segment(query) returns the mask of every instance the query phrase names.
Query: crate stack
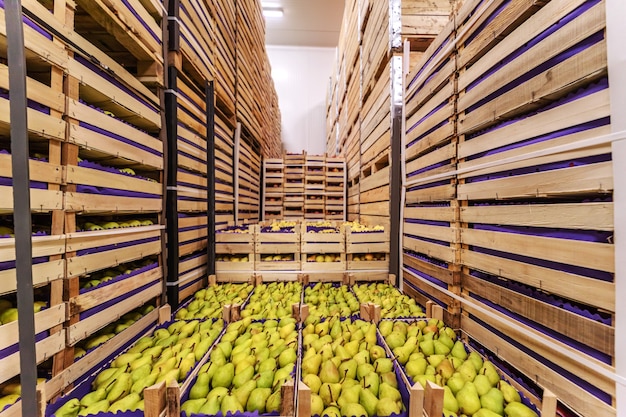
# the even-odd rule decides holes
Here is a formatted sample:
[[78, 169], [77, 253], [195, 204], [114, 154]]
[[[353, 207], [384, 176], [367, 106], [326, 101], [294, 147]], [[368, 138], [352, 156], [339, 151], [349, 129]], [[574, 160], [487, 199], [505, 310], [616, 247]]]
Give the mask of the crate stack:
[[304, 218], [313, 219], [321, 219], [325, 217], [324, 208], [324, 192], [326, 184], [326, 164], [324, 155], [305, 155], [305, 170], [304, 211]]
[[342, 158], [327, 156], [325, 166], [326, 177], [325, 180], [325, 189], [324, 193], [325, 197], [324, 218], [328, 220], [345, 220], [346, 206], [346, 161]]
[[[454, 314], [458, 313], [458, 304], [442, 290], [449, 290], [459, 294], [459, 267], [455, 263], [460, 250], [456, 233], [458, 229], [458, 203], [456, 199], [456, 151], [458, 139], [455, 135], [455, 109], [456, 95], [455, 84], [456, 50], [447, 48], [455, 37], [454, 23], [450, 22], [423, 55], [430, 58], [421, 61], [419, 66], [412, 68], [407, 78], [405, 97], [406, 130], [404, 150], [406, 181], [405, 207], [403, 214], [403, 264], [405, 269], [404, 280], [406, 291], [423, 303], [427, 298], [437, 300], [445, 307], [446, 321], [454, 322]], [[439, 286], [430, 286], [424, 283], [422, 278], [436, 280]], [[435, 180], [428, 179], [434, 175], [442, 175]]]
[[[604, 1], [570, 3], [559, 0], [538, 4], [467, 1], [455, 15], [453, 27], [440, 35], [437, 49], [429, 50], [409, 78], [407, 104], [407, 133], [407, 180], [404, 239], [404, 289], [412, 288], [422, 297], [433, 298], [454, 309], [460, 295], [460, 327], [474, 346], [493, 353], [540, 393], [542, 389], [553, 391], [561, 406], [582, 415], [615, 416], [615, 385], [601, 370], [614, 373], [614, 266], [611, 144], [607, 143], [584, 144], [586, 140], [610, 133]], [[440, 201], [426, 204], [417, 198], [426, 189]], [[428, 127], [428, 136], [415, 137], [421, 126]]]
[[300, 274], [301, 264], [300, 253], [301, 231], [295, 221], [274, 221], [270, 223], [266, 222], [254, 226], [255, 230], [254, 238], [255, 252], [255, 259], [254, 268], [257, 274], [263, 277], [264, 281], [293, 281], [297, 280]]
[[[29, 164], [30, 174], [33, 235], [32, 239], [34, 299], [36, 303], [35, 321], [38, 374], [48, 373], [49, 363], [43, 363], [53, 355], [57, 373], [63, 369], [66, 331], [63, 325], [66, 317], [66, 306], [63, 294], [66, 261], [64, 256], [66, 235], [63, 225], [63, 172], [61, 150], [66, 137], [67, 123], [61, 118], [65, 110], [66, 95], [63, 86], [63, 73], [68, 67], [68, 57], [63, 45], [56, 44], [50, 34], [40, 29], [29, 16], [24, 17], [24, 38], [28, 67], [37, 67], [39, 72], [27, 75], [28, 121], [28, 136], [31, 155]], [[17, 309], [17, 285], [15, 240], [13, 236], [13, 182], [10, 143], [9, 87], [8, 66], [3, 63], [0, 67], [0, 105], [2, 109], [0, 120], [0, 192], [3, 196], [0, 203], [0, 385], [11, 381], [19, 375], [19, 339]], [[4, 24], [0, 30], [0, 54], [5, 60], [7, 55], [7, 30]], [[0, 7], [0, 21], [5, 22], [5, 9]], [[9, 408], [20, 407], [19, 403]]]
[[260, 181], [261, 165], [261, 161], [260, 150], [251, 144], [244, 140], [240, 140], [238, 174], [239, 178], [238, 197], [238, 209], [237, 218], [238, 222], [258, 222], [260, 218], [260, 197], [261, 185]]
[[214, 54], [216, 105], [223, 113], [224, 120], [234, 122], [236, 114], [236, 102], [237, 98], [236, 89], [237, 78], [236, 55], [236, 9], [235, 2], [224, 0], [208, 1], [211, 11], [211, 15], [214, 16], [214, 39], [215, 47]]
[[301, 247], [300, 251], [301, 255], [301, 269], [303, 273], [309, 275], [309, 282], [315, 282], [328, 281], [341, 282], [346, 269], [345, 232], [344, 228], [338, 223], [330, 221], [319, 221], [315, 222], [305, 221], [300, 224]]
[[285, 171], [283, 186], [284, 197], [283, 210], [283, 216], [287, 219], [304, 217], [304, 210], [305, 172], [305, 154], [290, 154], [288, 153], [283, 156], [284, 162], [284, 173]]
[[234, 177], [234, 170], [233, 163], [235, 156], [234, 142], [235, 130], [228, 120], [223, 114], [221, 108], [217, 106], [216, 110], [214, 144], [215, 142], [215, 191], [216, 195], [215, 208], [215, 213], [216, 231], [226, 228], [230, 224], [235, 223], [235, 200]]
[[282, 158], [267, 158], [263, 160], [263, 177], [264, 181], [263, 194], [264, 195], [263, 202], [263, 220], [283, 219], [283, 202], [284, 164]]
[[245, 226], [230, 226], [216, 234], [216, 280], [222, 282], [251, 282], [254, 274], [255, 256], [255, 229], [253, 225]]

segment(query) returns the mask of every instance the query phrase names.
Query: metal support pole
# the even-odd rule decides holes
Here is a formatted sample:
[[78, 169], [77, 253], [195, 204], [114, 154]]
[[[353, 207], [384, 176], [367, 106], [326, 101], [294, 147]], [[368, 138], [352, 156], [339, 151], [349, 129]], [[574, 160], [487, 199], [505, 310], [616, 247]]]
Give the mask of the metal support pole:
[[[403, 75], [402, 56], [397, 55], [392, 57], [391, 68], [392, 89], [391, 118], [391, 157], [390, 180], [390, 273], [400, 278], [402, 250], [399, 237], [403, 220], [401, 216], [402, 178], [402, 147], [403, 141], [402, 137], [403, 97], [402, 99], [403, 85], [402, 79]], [[398, 281], [398, 287], [402, 286]]]
[[165, 104], [167, 139], [167, 150], [166, 173], [167, 183], [166, 206], [167, 267], [167, 296], [168, 302], [174, 309], [179, 305], [179, 287], [178, 283], [179, 267], [179, 239], [177, 177], [178, 166], [177, 125], [177, 98], [175, 93], [177, 86], [177, 77], [178, 73], [176, 67], [170, 67], [168, 72], [169, 76], [168, 84], [169, 88], [165, 93]]
[[216, 219], [215, 218], [215, 202], [216, 198], [215, 187], [216, 176], [215, 171], [215, 101], [214, 81], [208, 81], [205, 88], [206, 93], [207, 123], [207, 150], [206, 154], [207, 158], [207, 232], [207, 275], [204, 279], [204, 286], [208, 285], [208, 275], [215, 275], [215, 259], [216, 255], [215, 240]]
[[38, 412], [38, 403], [36, 393], [37, 369], [35, 337], [34, 302], [32, 274], [32, 233], [29, 173], [29, 147], [27, 113], [26, 74], [26, 64], [24, 52], [24, 39], [21, 0], [6, 0], [4, 6], [7, 31], [9, 79], [10, 119], [14, 211], [15, 248], [16, 260], [18, 321], [22, 407], [22, 416], [36, 416]]

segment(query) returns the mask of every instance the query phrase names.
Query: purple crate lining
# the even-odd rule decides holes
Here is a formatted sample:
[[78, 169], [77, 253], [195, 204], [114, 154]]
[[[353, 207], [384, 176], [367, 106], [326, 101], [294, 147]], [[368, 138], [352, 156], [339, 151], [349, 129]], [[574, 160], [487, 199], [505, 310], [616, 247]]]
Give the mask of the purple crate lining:
[[189, 183], [184, 181], [177, 181], [177, 184], [180, 186], [184, 186], [188, 188], [191, 188], [199, 190], [206, 190], [207, 187], [202, 185]]
[[[0, 262], [0, 271], [2, 271], [16, 268], [16, 261], [14, 260], [10, 260], [12, 261], [8, 261]], [[32, 259], [32, 264], [38, 264], [42, 263], [47, 262], [49, 261], [48, 257], [36, 257]]]
[[442, 221], [427, 220], [421, 219], [405, 219], [405, 222], [412, 224], [418, 224], [435, 226], [450, 227], [450, 222]]
[[499, 286], [554, 306], [606, 325], [611, 327], [611, 315], [607, 313], [601, 313], [596, 308], [562, 298], [557, 295], [547, 293], [536, 288], [516, 281], [508, 280], [504, 280], [496, 276], [478, 271], [471, 270], [469, 274], [473, 277], [487, 281]]
[[[47, 189], [48, 183], [46, 183], [38, 181], [30, 181], [28, 186], [32, 189]], [[13, 178], [4, 177], [0, 177], [0, 186], [4, 186], [11, 187], [13, 186]]]
[[98, 187], [87, 185], [77, 185], [76, 191], [77, 193], [94, 194], [110, 196], [128, 197], [135, 198], [161, 199], [162, 195], [151, 194], [142, 192], [123, 190], [113, 188], [103, 187]]
[[108, 281], [102, 282], [98, 285], [94, 287], [88, 288], [82, 288], [79, 290], [79, 294], [83, 294], [91, 291], [96, 289], [100, 289], [106, 286], [114, 283], [119, 282], [158, 267], [158, 262], [156, 262], [151, 264], [137, 269], [127, 274], [121, 274]]
[[[406, 148], [408, 149], [408, 148], [412, 146], [417, 142], [425, 138], [429, 135], [431, 134], [442, 127], [450, 123], [451, 122], [447, 119], [443, 120], [436, 125], [426, 131], [407, 144]], [[411, 133], [412, 129], [407, 131], [407, 133]]]
[[84, 249], [80, 250], [76, 252], [76, 256], [83, 256], [107, 251], [117, 249], [133, 246], [150, 242], [158, 241], [161, 238], [157, 237], [153, 237], [149, 238], [145, 238], [115, 244], [111, 244], [92, 248]]
[[[50, 114], [50, 108], [31, 99], [27, 99], [27, 107], [29, 108], [48, 115]], [[2, 88], [0, 88], [0, 97], [10, 100], [10, 91]]]
[[181, 228], [177, 229], [180, 231], [178, 232], [182, 232], [194, 230], [206, 229], [207, 227], [206, 223], [205, 225], [195, 225]]
[[[83, 121], [79, 121], [79, 126], [91, 131], [98, 133], [121, 142], [132, 146], [141, 150], [149, 153], [153, 155], [162, 157], [163, 153], [149, 147], [140, 143], [113, 133], [101, 128]], [[116, 120], [120, 121], [120, 119], [114, 118]]]
[[158, 107], [131, 89], [121, 82], [116, 78], [110, 72], [95, 64], [90, 60], [79, 55], [75, 55], [74, 59], [100, 76], [125, 92], [133, 98], [149, 108], [154, 111], [158, 113]]
[[449, 98], [445, 98], [443, 102], [439, 104], [420, 119], [412, 125], [407, 129], [407, 133], [411, 132], [412, 131], [421, 124], [429, 118], [434, 114], [449, 104]]
[[[177, 138], [178, 141], [183, 142], [188, 145], [201, 151], [206, 152], [206, 148], [201, 147], [201, 146], [194, 142], [182, 136], [178, 135]], [[178, 127], [186, 128], [185, 126], [179, 123]]]
[[187, 201], [204, 202], [208, 202], [208, 199], [206, 198], [200, 198], [185, 196], [178, 196], [177, 200], [180, 201]]
[[[199, 119], [196, 115], [192, 113], [183, 106], [178, 104], [177, 109], [177, 110], [182, 112], [184, 113], [197, 122], [201, 124], [206, 127], [206, 118], [205, 120]], [[178, 126], [184, 127], [188, 130], [192, 130], [194, 132], [198, 134], [199, 132], [195, 129], [190, 126], [187, 125], [180, 122], [179, 121]], [[177, 93], [180, 94], [180, 91]]]
[[451, 160], [447, 160], [445, 161], [439, 162], [419, 169], [415, 171], [413, 171], [407, 174], [407, 177], [410, 178], [423, 173], [439, 168], [446, 166], [451, 164]]
[[330, 234], [335, 234], [340, 233], [338, 229], [332, 226], [322, 226], [306, 225], [306, 232], [318, 232], [328, 230], [332, 230], [334, 231]]
[[[17, 352], [19, 352], [19, 342], [0, 350], [0, 359], [6, 358], [7, 357]], [[41, 332], [40, 332], [35, 335], [35, 341], [36, 343], [41, 341], [49, 336], [49, 330], [45, 330]]]
[[[511, 0], [506, 0], [480, 25], [476, 28], [466, 40], [462, 46], [467, 47], [471, 42], [475, 38], [482, 33], [486, 26], [490, 24], [511, 2]], [[476, 10], [478, 10], [479, 4], [474, 10], [472, 16]]]
[[[49, 40], [52, 40], [52, 35], [50, 34], [29, 18], [25, 16], [23, 16], [22, 21], [28, 25], [30, 27], [45, 37]], [[0, 0], [0, 8], [4, 9], [5, 7], [4, 0]]]
[[414, 239], [444, 246], [449, 246], [451, 242], [447, 242], [439, 240], [423, 237], [418, 236], [410, 234], [404, 233], [404, 236]]
[[[180, 286], [178, 288], [179, 291], [183, 290], [196, 283], [203, 280], [204, 278], [205, 277], [201, 277], [189, 282], [187, 282]], [[180, 279], [180, 274], [179, 277]]]
[[285, 227], [281, 227], [279, 231], [275, 231], [271, 230], [271, 226], [263, 226], [265, 227], [261, 227], [261, 233], [295, 233], [294, 228], [294, 226]]
[[118, 303], [125, 298], [129, 298], [137, 294], [153, 285], [156, 282], [160, 281], [160, 278], [157, 278], [152, 281], [121, 295], [83, 312], [79, 313], [79, 320], [84, 320]]
[[[486, 71], [482, 76], [472, 82], [466, 89], [468, 91], [475, 87], [491, 75], [496, 72], [501, 68], [520, 56], [545, 39], [563, 27], [568, 23], [575, 19], [601, 1], [599, 0], [591, 0], [585, 2], [580, 6], [567, 15], [533, 38], [529, 40], [523, 45], [504, 58], [491, 68]], [[576, 53], [582, 51], [582, 49], [577, 52]]]
[[[466, 115], [490, 102], [494, 99], [519, 86], [548, 70], [600, 42], [604, 39], [604, 32], [600, 31], [595, 34], [582, 41], [554, 57], [548, 60], [524, 74], [509, 82], [492, 93], [484, 97], [480, 100], [466, 109]], [[487, 78], [491, 74], [487, 73], [483, 79]], [[468, 86], [467, 91], [471, 90], [472, 86]]]
[[405, 250], [404, 253], [405, 254], [409, 256], [423, 261], [439, 267], [442, 268], [447, 269], [449, 265], [445, 262], [441, 260], [427, 256], [427, 255], [423, 254], [410, 250]]
[[440, 180], [442, 181], [431, 182], [433, 183], [423, 184], [419, 185], [410, 187], [407, 190], [408, 192], [413, 191], [431, 188], [439, 186], [448, 185], [450, 184], [450, 180]]
[[513, 253], [508, 253], [493, 249], [471, 246], [470, 250], [480, 253], [524, 263], [555, 270], [608, 282], [614, 282], [614, 277], [613, 273], [597, 270], [594, 269], [550, 261], [538, 258], [534, 258]]
[[576, 229], [551, 228], [543, 227], [518, 226], [483, 224], [473, 223], [472, 228], [474, 229], [534, 236], [538, 236], [559, 239], [563, 239], [590, 242], [607, 243], [614, 234], [612, 231], [580, 230]]
[[407, 208], [411, 208], [430, 207], [450, 207], [451, 203], [447, 202], [443, 201], [445, 202], [423, 202], [417, 203], [407, 204]]
[[[440, 52], [452, 40], [448, 38], [443, 41], [433, 52], [411, 81], [409, 83], [407, 89], [411, 88], [419, 77], [433, 60], [437, 57]], [[446, 58], [433, 72], [422, 84], [422, 86], [427, 84], [441, 69], [445, 65], [449, 62], [449, 58]], [[413, 95], [407, 100], [410, 100], [415, 96]]]
[[133, 175], [129, 173], [122, 172], [117, 168], [112, 167], [104, 166], [98, 163], [85, 160], [83, 160], [78, 163], [79, 167], [87, 168], [96, 170], [115, 174], [119, 175], [123, 175], [132, 178], [148, 181], [148, 178], [138, 175]]
[[[195, 13], [203, 16], [205, 21], [211, 21], [211, 20], [207, 15], [205, 12], [205, 10], [201, 8], [194, 8], [194, 10], [193, 10]], [[183, 3], [180, 3], [180, 6], [179, 6], [183, 12], [189, 16], [189, 14], [186, 10]], [[200, 28], [203, 29], [205, 28]]]
[[404, 285], [405, 285], [417, 292], [431, 301], [435, 302], [436, 304], [440, 306], [444, 309], [447, 309], [447, 304], [433, 296], [432, 294], [427, 293], [409, 281], [404, 279], [403, 284]]
[[[470, 318], [480, 324], [488, 330], [498, 336], [541, 363], [547, 367], [565, 377], [606, 403], [610, 404], [612, 400], [611, 396], [593, 385], [593, 384], [549, 361], [536, 352], [504, 334], [481, 320], [477, 317], [470, 314]], [[536, 328], [537, 325], [529, 324], [530, 327]], [[511, 315], [505, 311], [503, 311], [504, 314]], [[497, 309], [499, 306], [492, 306]]]
[[416, 275], [420, 276], [421, 278], [434, 284], [442, 288], [447, 290], [448, 288], [447, 284], [444, 282], [412, 267], [410, 266], [405, 266], [405, 268], [406, 268]]
[[153, 38], [160, 46], [162, 43], [160, 37], [156, 34], [154, 32], [135, 10], [128, 2], [127, 0], [122, 0], [122, 2], [133, 15], [141, 24], [144, 28]]
[[546, 172], [558, 170], [564, 170], [569, 168], [596, 164], [611, 161], [611, 154], [610, 154], [588, 156], [575, 159], [532, 166], [519, 168], [467, 178], [465, 183], [474, 183], [494, 180], [504, 178], [524, 175], [542, 172]]
[[208, 238], [207, 236], [203, 236], [205, 237], [196, 238], [189, 240], [181, 242], [179, 242], [179, 245], [188, 244], [194, 243], [202, 241], [206, 241]]

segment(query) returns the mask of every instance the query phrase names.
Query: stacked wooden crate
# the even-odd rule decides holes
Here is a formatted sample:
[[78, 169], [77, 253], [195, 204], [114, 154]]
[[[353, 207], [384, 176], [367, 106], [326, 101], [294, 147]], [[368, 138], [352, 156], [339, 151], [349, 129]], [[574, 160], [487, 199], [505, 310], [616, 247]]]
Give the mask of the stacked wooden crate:
[[255, 229], [253, 225], [247, 226], [231, 226], [216, 234], [216, 277], [218, 281], [238, 281], [247, 282], [252, 280], [254, 274], [255, 256], [255, 247], [254, 243], [255, 235]]
[[[405, 223], [404, 284], [426, 298], [435, 298], [454, 311], [461, 304], [460, 326], [470, 342], [496, 355], [539, 394], [543, 388], [552, 391], [562, 405], [582, 415], [615, 416], [615, 384], [607, 375], [614, 372], [615, 308], [611, 145], [601, 137], [610, 132], [605, 29], [605, 2], [571, 2], [556, 0], [546, 3], [492, 2], [467, 1], [454, 17], [455, 25], [437, 39], [438, 48], [428, 52], [409, 78], [406, 107], [417, 110], [407, 114], [407, 176]], [[421, 125], [428, 128], [427, 135], [415, 136]], [[425, 204], [434, 195], [439, 204]]]
[[238, 205], [237, 222], [258, 222], [260, 218], [260, 201], [261, 185], [260, 181], [261, 165], [261, 157], [257, 148], [245, 140], [240, 140], [239, 147], [239, 169], [237, 175], [239, 176], [238, 185]]
[[267, 158], [263, 160], [263, 177], [264, 181], [263, 192], [263, 219], [271, 220], [272, 219], [283, 219], [283, 198], [284, 166], [282, 158]]
[[305, 180], [305, 154], [292, 154], [288, 153], [284, 155], [284, 173], [285, 171], [283, 186], [284, 197], [283, 210], [284, 218], [304, 218], [304, 202]]
[[324, 214], [324, 218], [328, 220], [345, 220], [346, 206], [346, 163], [344, 158], [332, 157], [325, 157], [325, 182], [324, 195], [325, 199]]
[[224, 119], [234, 123], [236, 112], [235, 106], [236, 100], [236, 82], [237, 78], [236, 57], [236, 11], [235, 2], [224, 0], [217, 0], [208, 2], [211, 9], [211, 15], [214, 16], [214, 37], [215, 47], [214, 54], [216, 105], [224, 113]]
[[323, 221], [313, 222], [305, 221], [300, 225], [301, 229], [300, 233], [301, 239], [300, 254], [301, 252], [301, 269], [303, 273], [309, 275], [309, 282], [328, 281], [342, 282], [346, 268], [345, 235], [345, 230], [340, 224], [328, 221]]
[[263, 276], [263, 279], [270, 281], [283, 281], [287, 280], [292, 281], [297, 280], [300, 273], [301, 265], [300, 253], [301, 231], [295, 222], [274, 222], [270, 223], [262, 223], [255, 226], [255, 236], [254, 240], [255, 248], [255, 262], [254, 267], [257, 274]]
[[304, 209], [304, 217], [311, 219], [320, 219], [324, 218], [324, 192], [326, 184], [326, 164], [324, 155], [306, 155], [304, 168], [305, 172]]
[[215, 191], [216, 195], [215, 208], [216, 212], [215, 216], [216, 226], [216, 230], [224, 229], [228, 224], [235, 222], [235, 202], [234, 179], [234, 168], [233, 163], [235, 156], [234, 135], [235, 129], [229, 123], [223, 115], [218, 110], [215, 120], [215, 134], [214, 138], [215, 148]]

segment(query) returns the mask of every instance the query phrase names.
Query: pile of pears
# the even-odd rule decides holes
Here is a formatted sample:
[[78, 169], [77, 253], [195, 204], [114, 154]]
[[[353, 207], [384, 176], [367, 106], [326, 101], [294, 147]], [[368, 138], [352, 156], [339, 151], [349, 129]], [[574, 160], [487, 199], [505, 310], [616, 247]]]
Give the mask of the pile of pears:
[[381, 306], [381, 318], [387, 318], [418, 317], [425, 317], [425, 313], [413, 298], [401, 293], [396, 287], [386, 283], [372, 283], [368, 284], [355, 284], [352, 288], [361, 304], [370, 302]]
[[74, 398], [69, 400], [54, 413], [55, 417], [73, 417], [108, 412], [112, 413], [144, 409], [143, 390], [156, 383], [183, 380], [199, 360], [204, 356], [223, 329], [224, 322], [220, 319], [215, 321], [211, 320], [175, 321], [165, 327], [158, 328], [152, 335], [141, 338], [129, 349], [115, 358], [108, 368], [104, 369], [93, 379], [91, 391], [81, 398]]
[[[20, 399], [21, 395], [21, 384], [18, 377], [0, 384], [0, 413], [6, 408], [15, 403]], [[46, 378], [37, 378], [37, 384], [44, 383], [46, 380]]]
[[302, 362], [302, 380], [311, 390], [311, 415], [337, 417], [344, 416], [367, 417], [378, 416], [383, 417], [401, 413], [404, 409], [392, 360], [386, 356], [385, 349], [377, 344], [377, 328], [375, 324], [361, 320], [344, 320], [334, 317], [316, 324], [310, 323], [303, 330], [303, 345], [305, 350]]
[[[0, 299], [0, 325], [6, 324], [18, 320], [18, 310], [16, 306], [14, 306], [12, 302], [6, 299]], [[33, 309], [34, 313], [37, 313], [43, 309], [47, 308], [47, 302], [43, 301], [35, 301], [33, 305]]]
[[316, 320], [319, 321], [323, 317], [337, 316], [348, 317], [358, 313], [360, 305], [356, 297], [350, 290], [348, 286], [342, 285], [337, 287], [330, 283], [317, 283], [313, 286], [307, 286], [304, 291], [304, 303], [309, 306], [309, 315], [304, 324], [308, 324]]
[[280, 319], [291, 315], [291, 306], [301, 302], [302, 283], [296, 282], [272, 282], [270, 283], [263, 283], [255, 287], [254, 291], [246, 304], [240, 314], [241, 318], [249, 318], [254, 320], [271, 319]]
[[254, 288], [252, 284], [244, 284], [224, 283], [226, 284], [214, 285], [198, 291], [193, 295], [193, 299], [189, 304], [178, 310], [175, 316], [176, 319], [187, 320], [199, 318], [201, 319], [222, 317], [223, 311], [223, 306], [227, 304], [242, 304], [247, 298], [249, 294]]
[[96, 348], [123, 331], [155, 309], [154, 305], [147, 304], [143, 306], [125, 314], [118, 320], [104, 327], [85, 339], [75, 346], [74, 351], [74, 360], [77, 360], [84, 356], [89, 350]]
[[538, 417], [534, 411], [521, 402], [521, 396], [517, 390], [500, 377], [498, 370], [492, 362], [485, 360], [474, 351], [468, 352], [462, 341], [457, 339], [455, 331], [436, 318], [409, 323], [398, 321], [382, 321], [379, 325], [379, 330], [395, 357], [411, 380], [424, 386], [430, 381], [444, 388], [444, 417], [464, 416], [483, 417]]
[[119, 276], [129, 274], [138, 269], [156, 263], [157, 261], [156, 257], [149, 257], [137, 261], [124, 263], [117, 266], [97, 271], [80, 277], [79, 284], [81, 289], [85, 289], [94, 288], [103, 283], [110, 281]]
[[281, 401], [281, 386], [293, 378], [297, 359], [298, 343], [298, 335], [295, 318], [287, 317], [279, 321], [274, 319], [253, 322], [249, 318], [229, 324], [223, 336], [211, 352], [209, 362], [202, 366], [195, 381], [189, 392], [189, 399], [182, 404], [181, 411], [190, 416], [194, 414], [207, 415], [214, 415], [221, 411], [223, 415], [236, 412], [256, 412], [260, 414], [280, 411]]

